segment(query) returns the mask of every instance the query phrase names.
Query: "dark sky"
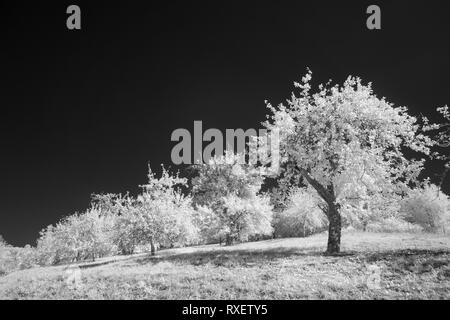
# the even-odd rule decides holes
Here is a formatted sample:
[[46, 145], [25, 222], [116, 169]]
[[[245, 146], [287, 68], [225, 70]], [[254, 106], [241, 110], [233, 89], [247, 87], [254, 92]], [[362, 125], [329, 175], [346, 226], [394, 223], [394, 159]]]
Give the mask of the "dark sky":
[[[318, 83], [331, 79], [341, 82], [351, 73], [373, 83], [375, 92], [398, 105], [408, 105], [413, 112], [431, 115], [435, 107], [450, 103], [450, 11], [445, 2], [423, 1], [419, 3], [408, 1], [347, 1], [273, 2], [248, 1], [244, 8], [242, 1], [170, 2], [156, 5], [149, 1], [94, 1], [22, 2], [5, 1], [0, 4], [1, 17], [0, 26], [1, 89], [0, 94], [0, 233], [13, 245], [34, 244], [40, 230], [63, 216], [87, 209], [91, 193], [138, 191], [138, 185], [146, 182], [147, 161], [156, 169], [162, 162], [170, 166], [171, 132], [179, 127], [193, 130], [193, 120], [202, 120], [206, 128], [258, 128], [266, 112], [264, 99], [277, 104], [290, 96], [293, 81], [299, 80], [309, 66]], [[66, 27], [66, 7], [71, 4], [80, 5], [82, 12], [82, 31], [69, 31]], [[382, 30], [371, 31], [366, 28], [366, 7], [377, 3], [382, 9]]]

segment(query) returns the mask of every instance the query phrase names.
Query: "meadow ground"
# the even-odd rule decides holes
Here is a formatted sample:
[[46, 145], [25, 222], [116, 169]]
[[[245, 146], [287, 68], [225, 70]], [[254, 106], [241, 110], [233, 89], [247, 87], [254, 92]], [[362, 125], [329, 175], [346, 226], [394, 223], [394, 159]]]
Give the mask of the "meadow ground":
[[450, 299], [450, 236], [422, 234], [383, 234], [350, 232], [343, 235], [341, 257], [323, 255], [326, 244], [326, 233], [306, 238], [279, 239], [234, 245], [229, 247], [214, 245], [165, 250], [161, 251], [154, 258], [147, 254], [113, 257], [76, 265], [37, 268], [15, 272], [0, 278], [0, 299]]

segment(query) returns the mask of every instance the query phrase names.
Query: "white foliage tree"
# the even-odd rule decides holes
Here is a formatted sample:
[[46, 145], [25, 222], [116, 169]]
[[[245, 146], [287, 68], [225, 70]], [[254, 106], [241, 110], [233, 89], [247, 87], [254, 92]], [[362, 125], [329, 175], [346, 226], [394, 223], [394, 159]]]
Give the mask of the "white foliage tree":
[[450, 147], [450, 112], [448, 106], [446, 106], [437, 108], [438, 113], [440, 113], [444, 119], [444, 123], [438, 124], [429, 124], [428, 119], [424, 118], [426, 124], [425, 131], [434, 133], [434, 138], [436, 142], [437, 151], [433, 152], [433, 155], [435, 159], [442, 161], [444, 165], [444, 169], [439, 182], [439, 187], [442, 187], [447, 176], [450, 170], [450, 156], [448, 152], [448, 148]]
[[221, 243], [226, 237], [227, 231], [225, 226], [221, 222], [220, 218], [211, 208], [206, 206], [198, 205], [195, 212], [195, 225], [198, 227], [201, 240], [204, 243]]
[[314, 196], [311, 192], [312, 191], [305, 188], [293, 188], [288, 196], [288, 201], [286, 205], [286, 209], [282, 210], [275, 215], [274, 222], [275, 233], [277, 237], [304, 237], [323, 230], [326, 226], [326, 217], [320, 207], [321, 200]]
[[81, 261], [87, 259], [95, 259], [110, 254], [112, 250], [107, 236], [110, 228], [104, 217], [98, 209], [94, 208], [90, 208], [84, 213], [80, 214], [76, 213], [63, 219], [55, 225], [51, 225], [41, 231], [37, 247], [39, 258], [41, 264], [54, 264]]
[[420, 127], [415, 117], [408, 115], [406, 107], [395, 107], [383, 98], [378, 98], [372, 91], [371, 84], [363, 85], [359, 78], [349, 77], [342, 86], [320, 85], [317, 93], [311, 93], [311, 71], [302, 78], [302, 83], [294, 83], [301, 90], [299, 95], [292, 94], [286, 105], [280, 104], [277, 108], [267, 104], [271, 113], [264, 125], [269, 130], [278, 130], [280, 138], [281, 165], [285, 176], [300, 176], [312, 186], [323, 200], [326, 206], [325, 210], [329, 223], [327, 252], [331, 254], [339, 253], [340, 247], [342, 219], [341, 208], [348, 197], [362, 197], [375, 193], [391, 194], [416, 179], [422, 168], [424, 160], [408, 160], [403, 153], [405, 147], [423, 155], [429, 155], [429, 148], [433, 143], [429, 138], [419, 132]]

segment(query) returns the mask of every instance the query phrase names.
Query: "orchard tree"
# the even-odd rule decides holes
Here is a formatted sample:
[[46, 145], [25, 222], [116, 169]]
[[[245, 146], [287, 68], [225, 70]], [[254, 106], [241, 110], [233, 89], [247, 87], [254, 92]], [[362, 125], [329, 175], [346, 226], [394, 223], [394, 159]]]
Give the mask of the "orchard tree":
[[7, 244], [2, 235], [0, 235], [0, 246], [7, 246]]
[[104, 218], [111, 223], [108, 235], [109, 240], [112, 245], [115, 246], [120, 253], [125, 255], [132, 254], [138, 242], [137, 238], [133, 235], [133, 231], [135, 220], [136, 209], [135, 206], [136, 200], [128, 194], [123, 195], [119, 194], [92, 194], [92, 206], [98, 209]]
[[155, 254], [158, 245], [170, 246], [196, 242], [197, 228], [194, 224], [194, 210], [189, 196], [184, 196], [180, 188], [186, 186], [187, 180], [170, 174], [163, 166], [160, 179], [149, 167], [148, 184], [141, 186], [144, 191], [136, 197], [132, 197], [128, 194], [124, 195], [109, 194], [93, 195], [92, 199], [94, 207], [101, 211], [103, 216], [110, 218], [114, 221], [110, 234], [111, 241], [122, 254], [132, 254], [137, 246], [149, 246], [151, 254]]
[[80, 261], [90, 259], [94, 260], [112, 253], [113, 250], [110, 244], [108, 234], [111, 225], [104, 215], [102, 215], [100, 211], [95, 208], [91, 208], [82, 214], [76, 213], [64, 218], [55, 225], [51, 225], [40, 232], [37, 247], [40, 263], [45, 265]]
[[445, 233], [450, 221], [450, 200], [448, 196], [440, 190], [438, 186], [432, 184], [428, 184], [423, 187], [412, 190], [409, 194], [401, 203], [401, 211], [404, 215], [404, 219], [408, 222], [419, 225], [426, 231], [431, 232], [437, 232], [442, 230]]
[[437, 108], [437, 110], [443, 117], [445, 122], [440, 124], [429, 124], [427, 118], [424, 119], [427, 125], [424, 130], [431, 132], [434, 132], [434, 138], [436, 142], [435, 146], [439, 149], [433, 153], [435, 159], [443, 161], [444, 165], [444, 169], [439, 182], [439, 187], [441, 188], [447, 176], [450, 171], [450, 157], [448, 151], [449, 146], [450, 148], [450, 112], [448, 106], [446, 106]]
[[341, 208], [343, 220], [346, 226], [351, 226], [357, 229], [367, 230], [370, 224], [379, 223], [387, 219], [394, 219], [401, 220], [402, 216], [400, 212], [400, 204], [406, 191], [400, 192], [391, 192], [387, 193], [379, 192], [365, 192], [361, 194], [355, 194], [347, 196], [344, 200]]
[[269, 235], [273, 233], [272, 222], [273, 209], [270, 203], [270, 197], [256, 194], [256, 192], [252, 192], [248, 196], [243, 198], [236, 195], [237, 194], [232, 194], [223, 198], [225, 213], [221, 219], [225, 226], [225, 230], [227, 234], [227, 244], [231, 244], [235, 240], [244, 241], [248, 241], [249, 237]]
[[236, 240], [244, 240], [253, 235], [263, 235], [271, 233], [272, 208], [269, 198], [258, 194], [264, 179], [259, 170], [248, 164], [243, 164], [241, 156], [227, 151], [224, 156], [215, 156], [206, 164], [200, 164], [193, 166], [198, 174], [192, 181], [193, 189], [194, 205], [208, 207], [216, 215], [216, 219], [208, 218], [216, 223], [212, 225], [218, 234], [224, 234], [226, 244], [230, 245]]
[[326, 219], [324, 214], [320, 208], [320, 202], [323, 201], [311, 192], [314, 191], [307, 188], [292, 188], [287, 196], [288, 200], [286, 204], [286, 208], [276, 213], [273, 222], [276, 237], [305, 237], [314, 233], [323, 231], [326, 226]]
[[142, 194], [138, 196], [133, 206], [134, 210], [130, 212], [133, 217], [132, 228], [133, 237], [138, 238], [136, 243], [141, 244], [149, 243], [151, 247], [151, 252], [154, 256], [156, 249], [156, 244], [171, 246], [176, 244], [183, 245], [183, 244], [195, 242], [198, 232], [197, 228], [194, 224], [194, 210], [192, 206], [192, 199], [182, 193], [181, 187], [187, 185], [187, 179], [178, 177], [178, 175], [172, 176], [163, 166], [161, 178], [157, 178], [149, 167], [148, 183], [142, 186], [143, 190]]
[[310, 82], [312, 74], [309, 70], [300, 83], [295, 83], [295, 87], [299, 88], [299, 95], [293, 93], [286, 105], [280, 104], [277, 108], [268, 104], [271, 113], [264, 125], [268, 130], [279, 130], [281, 167], [285, 176], [300, 176], [312, 186], [323, 200], [325, 212], [329, 223], [327, 253], [336, 254], [340, 252], [342, 218], [341, 208], [349, 194], [363, 196], [372, 193], [390, 194], [416, 180], [425, 160], [407, 159], [403, 152], [408, 149], [421, 156], [429, 155], [433, 141], [420, 132], [420, 126], [415, 117], [408, 115], [406, 107], [395, 107], [383, 98], [378, 98], [372, 91], [371, 84], [363, 85], [359, 78], [349, 77], [342, 86], [320, 85], [316, 93], [312, 93]]

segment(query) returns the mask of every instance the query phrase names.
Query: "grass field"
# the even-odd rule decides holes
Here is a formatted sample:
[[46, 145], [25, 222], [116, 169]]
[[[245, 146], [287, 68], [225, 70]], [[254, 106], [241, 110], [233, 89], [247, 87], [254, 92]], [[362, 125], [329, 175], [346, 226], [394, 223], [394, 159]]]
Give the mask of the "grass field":
[[31, 269], [15, 272], [0, 278], [0, 299], [450, 299], [450, 236], [418, 234], [380, 234], [356, 233], [344, 233], [342, 243], [342, 257], [325, 256], [326, 234], [321, 234], [306, 238], [279, 239], [222, 247], [214, 245], [165, 250], [152, 257], [146, 254], [113, 257], [69, 267], [62, 266]]

